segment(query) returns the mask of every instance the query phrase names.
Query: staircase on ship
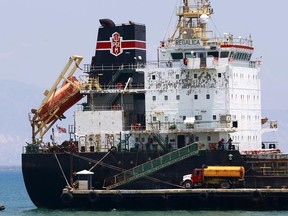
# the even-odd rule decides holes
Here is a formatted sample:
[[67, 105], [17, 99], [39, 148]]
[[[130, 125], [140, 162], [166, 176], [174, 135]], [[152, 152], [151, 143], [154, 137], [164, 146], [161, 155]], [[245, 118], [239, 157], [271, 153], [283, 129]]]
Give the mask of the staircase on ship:
[[197, 155], [199, 153], [198, 148], [198, 143], [193, 143], [173, 151], [161, 156], [149, 161], [134, 167], [128, 170], [126, 170], [118, 174], [111, 177], [105, 179], [104, 182], [103, 188], [109, 190], [120, 186], [131, 182], [146, 176], [162, 169], [166, 167], [176, 163], [189, 157]]

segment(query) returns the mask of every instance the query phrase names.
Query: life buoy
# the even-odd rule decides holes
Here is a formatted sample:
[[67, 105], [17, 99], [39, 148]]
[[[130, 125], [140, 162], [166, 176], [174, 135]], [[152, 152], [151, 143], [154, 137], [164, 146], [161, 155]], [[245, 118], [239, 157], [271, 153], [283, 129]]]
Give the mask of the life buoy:
[[262, 193], [260, 191], [256, 190], [252, 192], [252, 194], [251, 192], [252, 200], [256, 202], [260, 200], [262, 197]]
[[67, 192], [63, 192], [60, 198], [62, 203], [65, 205], [67, 205], [71, 204], [73, 199], [73, 195], [71, 193]]
[[99, 198], [99, 194], [94, 191], [92, 191], [88, 194], [88, 198], [89, 202], [93, 203], [97, 202]]
[[114, 194], [112, 197], [113, 202], [118, 204], [122, 202], [123, 197], [121, 193], [116, 193], [118, 194]]
[[115, 87], [117, 88], [115, 89], [121, 89], [122, 87], [122, 83], [116, 83]]
[[209, 196], [208, 192], [201, 192], [199, 195], [200, 202], [201, 201], [207, 201]]
[[135, 130], [139, 130], [141, 125], [140, 123], [138, 123], [134, 124], [134, 126]]

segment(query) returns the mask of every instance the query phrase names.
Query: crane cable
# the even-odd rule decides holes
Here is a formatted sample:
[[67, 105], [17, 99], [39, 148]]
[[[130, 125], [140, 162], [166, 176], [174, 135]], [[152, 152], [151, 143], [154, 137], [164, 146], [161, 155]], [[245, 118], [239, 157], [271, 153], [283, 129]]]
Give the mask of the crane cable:
[[170, 26], [175, 13], [176, 7], [177, 9], [177, 5], [179, 1], [180, 0], [178, 0], [175, 5], [172, 15], [171, 15], [169, 23], [167, 27], [166, 32], [164, 36], [163, 41], [165, 41], [165, 39], [168, 33], [168, 30]]

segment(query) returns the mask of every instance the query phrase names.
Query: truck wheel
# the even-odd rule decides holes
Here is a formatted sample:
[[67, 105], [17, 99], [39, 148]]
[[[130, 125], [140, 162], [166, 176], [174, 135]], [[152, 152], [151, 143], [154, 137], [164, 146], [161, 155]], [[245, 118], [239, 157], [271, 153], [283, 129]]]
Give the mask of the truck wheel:
[[229, 189], [231, 186], [229, 182], [228, 181], [224, 181], [220, 183], [220, 187], [223, 189]]
[[185, 181], [184, 183], [184, 187], [187, 189], [189, 189], [193, 188], [193, 185], [191, 181]]

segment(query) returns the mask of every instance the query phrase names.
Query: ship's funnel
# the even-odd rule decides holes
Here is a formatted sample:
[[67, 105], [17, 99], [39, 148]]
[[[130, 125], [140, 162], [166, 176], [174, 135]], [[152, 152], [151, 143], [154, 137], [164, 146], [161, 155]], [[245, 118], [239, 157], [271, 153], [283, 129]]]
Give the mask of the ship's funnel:
[[[95, 55], [92, 59], [90, 75], [99, 77], [99, 83], [102, 85], [111, 83], [112, 78], [115, 74], [119, 72], [119, 69], [135, 69], [137, 65], [146, 63], [146, 29], [145, 25], [134, 23], [136, 22], [131, 22], [119, 25], [115, 25], [113, 21], [109, 19], [100, 19], [101, 26], [98, 31], [98, 36], [96, 46], [96, 50]], [[117, 77], [117, 82], [123, 83], [127, 82], [129, 77], [133, 77], [135, 78], [133, 74], [124, 74], [124, 73]]]
[[114, 22], [112, 20], [108, 19], [100, 19], [99, 21], [102, 27], [115, 27], [116, 26]]

